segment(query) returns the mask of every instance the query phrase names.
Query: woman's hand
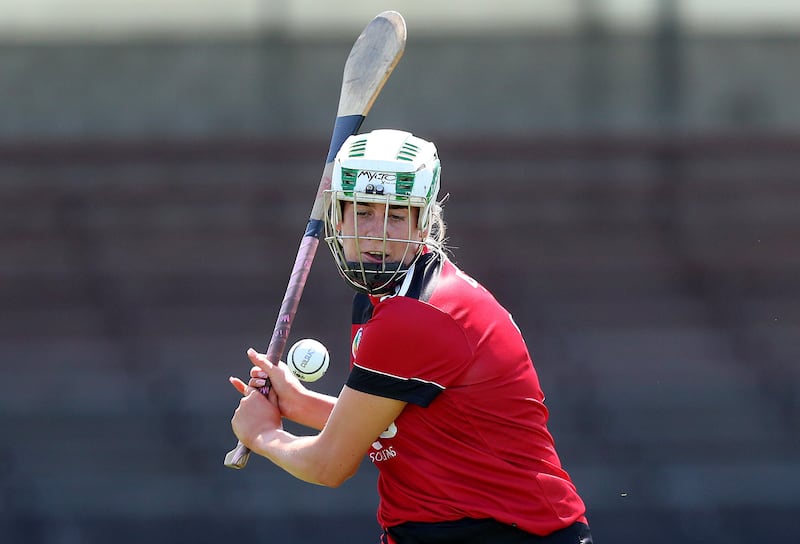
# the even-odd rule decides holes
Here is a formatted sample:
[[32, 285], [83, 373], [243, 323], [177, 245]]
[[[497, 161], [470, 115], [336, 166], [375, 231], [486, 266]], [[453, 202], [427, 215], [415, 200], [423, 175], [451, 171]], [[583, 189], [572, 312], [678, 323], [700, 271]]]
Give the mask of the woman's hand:
[[301, 417], [303, 409], [302, 405], [309, 392], [301, 382], [293, 375], [284, 362], [280, 362], [276, 365], [269, 361], [264, 354], [259, 353], [251, 347], [247, 352], [248, 357], [254, 365], [250, 371], [250, 378], [248, 385], [253, 388], [262, 388], [268, 378], [271, 386], [269, 396], [271, 401], [276, 402], [282, 416], [290, 420], [297, 421]]
[[254, 451], [259, 451], [258, 442], [272, 431], [282, 429], [281, 413], [275, 403], [271, 401], [257, 390], [252, 388], [237, 378], [232, 377], [228, 379], [236, 390], [244, 395], [231, 420], [233, 431], [239, 441]]

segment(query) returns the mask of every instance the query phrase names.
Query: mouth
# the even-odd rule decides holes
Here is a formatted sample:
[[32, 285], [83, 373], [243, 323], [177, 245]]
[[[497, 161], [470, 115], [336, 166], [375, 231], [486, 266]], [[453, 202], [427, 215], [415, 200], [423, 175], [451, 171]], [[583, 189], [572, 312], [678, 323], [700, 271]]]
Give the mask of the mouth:
[[369, 252], [362, 252], [361, 257], [362, 261], [366, 263], [379, 264], [389, 260], [383, 252], [377, 251], [371, 251]]

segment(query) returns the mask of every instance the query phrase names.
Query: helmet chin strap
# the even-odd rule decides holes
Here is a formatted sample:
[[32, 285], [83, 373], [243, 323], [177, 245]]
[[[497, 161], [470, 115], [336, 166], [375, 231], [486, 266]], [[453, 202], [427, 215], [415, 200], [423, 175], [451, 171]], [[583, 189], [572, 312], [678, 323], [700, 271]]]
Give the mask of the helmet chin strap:
[[347, 270], [343, 272], [357, 290], [366, 294], [379, 296], [392, 293], [399, 281], [403, 279], [409, 268], [400, 262], [366, 263], [355, 261], [347, 261]]
[[371, 263], [360, 261], [346, 261], [346, 270], [340, 269], [349, 283], [354, 286], [357, 291], [376, 296], [381, 296], [393, 294], [397, 286], [404, 280], [414, 264], [424, 252], [425, 245], [422, 238], [418, 244], [410, 244], [418, 246], [412, 257], [406, 264], [406, 254], [401, 261], [387, 261]]

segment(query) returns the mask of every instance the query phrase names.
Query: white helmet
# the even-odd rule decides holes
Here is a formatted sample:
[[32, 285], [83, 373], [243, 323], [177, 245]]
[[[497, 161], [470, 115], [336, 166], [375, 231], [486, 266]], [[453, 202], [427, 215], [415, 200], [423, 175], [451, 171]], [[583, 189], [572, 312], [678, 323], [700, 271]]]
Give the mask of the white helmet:
[[[344, 143], [334, 159], [331, 188], [325, 195], [325, 239], [344, 278], [358, 291], [376, 295], [388, 294], [405, 275], [409, 267], [423, 251], [424, 243], [418, 238], [412, 237], [412, 224], [406, 238], [388, 238], [386, 229], [389, 207], [401, 206], [420, 209], [416, 229], [427, 234], [431, 227], [431, 217], [437, 205], [440, 175], [440, 163], [435, 145], [404, 131], [381, 129], [369, 133], [350, 136]], [[382, 237], [344, 236], [335, 229], [342, 223], [343, 202], [386, 204]], [[348, 238], [358, 240], [380, 240], [385, 246], [387, 242], [407, 242], [406, 253], [400, 262], [365, 263], [361, 257], [355, 262], [346, 260], [341, 242]], [[413, 252], [415, 257], [407, 264], [403, 264], [407, 255]]]

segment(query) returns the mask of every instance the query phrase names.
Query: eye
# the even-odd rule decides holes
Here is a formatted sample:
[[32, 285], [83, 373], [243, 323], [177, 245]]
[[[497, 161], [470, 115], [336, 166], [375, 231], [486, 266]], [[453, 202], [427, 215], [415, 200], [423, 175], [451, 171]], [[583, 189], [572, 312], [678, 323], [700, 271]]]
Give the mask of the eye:
[[390, 210], [388, 214], [389, 219], [393, 221], [405, 221], [408, 215], [407, 211], [403, 209], [398, 209], [396, 210]]

